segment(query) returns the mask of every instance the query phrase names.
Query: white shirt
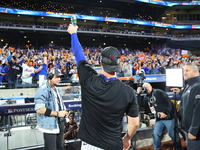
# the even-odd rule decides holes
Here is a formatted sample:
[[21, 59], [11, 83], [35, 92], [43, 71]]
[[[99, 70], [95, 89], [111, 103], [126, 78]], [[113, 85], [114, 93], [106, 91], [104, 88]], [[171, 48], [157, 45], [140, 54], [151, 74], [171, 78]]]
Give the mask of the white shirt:
[[22, 77], [21, 77], [23, 82], [30, 83], [31, 85], [32, 81], [32, 76], [30, 76], [33, 72], [34, 74], [34, 70], [35, 70], [33, 66], [29, 66], [24, 63], [22, 65], [23, 70], [22, 73]]

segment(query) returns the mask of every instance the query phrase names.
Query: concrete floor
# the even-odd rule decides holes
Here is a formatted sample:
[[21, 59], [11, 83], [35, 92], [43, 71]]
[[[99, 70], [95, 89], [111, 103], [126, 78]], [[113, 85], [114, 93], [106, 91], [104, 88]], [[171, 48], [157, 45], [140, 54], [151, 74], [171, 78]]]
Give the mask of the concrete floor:
[[[161, 150], [174, 150], [173, 146], [172, 141], [165, 141], [167, 142], [162, 142], [162, 146]], [[153, 145], [144, 147], [138, 148], [134, 149], [136, 150], [153, 150]], [[181, 142], [183, 149], [183, 150], [187, 150], [186, 147], [185, 141], [182, 139], [181, 138]]]

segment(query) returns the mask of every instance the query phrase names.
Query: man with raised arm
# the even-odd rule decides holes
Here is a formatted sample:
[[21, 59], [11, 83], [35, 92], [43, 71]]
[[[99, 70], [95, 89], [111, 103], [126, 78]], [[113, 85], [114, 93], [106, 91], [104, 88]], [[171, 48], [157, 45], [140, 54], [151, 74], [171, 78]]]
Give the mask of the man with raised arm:
[[[81, 149], [84, 150], [92, 149], [95, 150], [104, 150], [102, 149], [111, 150], [127, 150], [130, 146], [132, 136], [136, 133], [139, 125], [138, 108], [137, 100], [134, 92], [132, 88], [118, 80], [116, 76], [116, 72], [119, 72], [120, 68], [119, 61], [120, 56], [120, 52], [114, 47], [110, 46], [103, 49], [101, 55], [102, 56], [101, 60], [102, 74], [98, 75], [96, 71], [88, 64], [84, 56], [82, 51], [82, 47], [79, 42], [77, 35], [77, 31], [78, 27], [70, 24], [68, 30], [69, 34], [71, 34], [71, 38], [72, 50], [75, 56], [78, 69], [78, 73], [81, 86], [82, 98], [82, 114], [78, 136], [82, 140], [82, 144]], [[121, 137], [122, 132], [121, 127], [122, 123], [122, 119], [125, 113], [126, 113], [128, 120], [127, 133], [123, 136], [125, 137]]]

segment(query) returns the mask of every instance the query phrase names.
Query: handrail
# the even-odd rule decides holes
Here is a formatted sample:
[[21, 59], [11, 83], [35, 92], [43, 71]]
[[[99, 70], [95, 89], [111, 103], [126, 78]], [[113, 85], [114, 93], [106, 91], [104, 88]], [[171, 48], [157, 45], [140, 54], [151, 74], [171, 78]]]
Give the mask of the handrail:
[[[33, 97], [25, 96], [27, 97], [21, 96], [19, 96], [21, 97], [9, 98], [0, 98], [0, 100], [13, 100], [20, 99], [31, 98], [35, 98]], [[65, 95], [60, 95], [63, 97], [76, 96], [81, 96], [81, 94], [69, 94]]]
[[[140, 37], [150, 37], [167, 39], [178, 40], [200, 40], [200, 35], [185, 35], [183, 36], [177, 35], [159, 34], [153, 33], [137, 32], [125, 30], [124, 31], [120, 30], [116, 30], [100, 29], [81, 28], [80, 28], [78, 30], [79, 33], [85, 33], [98, 34], [115, 35], [127, 36]], [[58, 32], [67, 32], [67, 28], [63, 27], [55, 26], [49, 26], [35, 25], [17, 24], [10, 24], [0, 23], [0, 27], [1, 29], [5, 29], [26, 30], [41, 31]]]

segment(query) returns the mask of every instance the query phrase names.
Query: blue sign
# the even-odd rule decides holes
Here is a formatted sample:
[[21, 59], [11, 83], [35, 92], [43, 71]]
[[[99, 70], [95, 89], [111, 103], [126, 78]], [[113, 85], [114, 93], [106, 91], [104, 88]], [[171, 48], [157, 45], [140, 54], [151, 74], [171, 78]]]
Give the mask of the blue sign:
[[[145, 77], [147, 78], [143, 80], [145, 81], [143, 82], [165, 82], [166, 80], [166, 75], [146, 75]], [[137, 81], [142, 77], [138, 76], [134, 76], [134, 82], [137, 83]]]
[[154, 4], [167, 6], [171, 7], [177, 5], [185, 5], [183, 6], [190, 5], [200, 5], [200, 3], [198, 2], [188, 2], [190, 3], [184, 2], [169, 2], [162, 0], [133, 0], [136, 1], [148, 3]]
[[168, 96], [171, 100], [180, 100], [180, 94], [178, 93], [171, 92], [167, 92]]
[[[120, 18], [107, 17], [93, 16], [77, 14], [62, 13], [52, 12], [39, 11], [27, 10], [17, 9], [5, 8], [1, 8], [0, 6], [0, 13], [6, 13], [22, 15], [40, 16], [52, 17], [63, 18], [70, 18], [75, 15], [77, 19], [89, 20], [96, 21], [101, 21], [112, 22], [121, 23], [134, 24], [151, 26], [168, 28], [183, 29], [200, 29], [200, 25], [178, 25], [161, 22], [151, 21], [144, 21], [128, 19]], [[186, 5], [186, 3], [185, 3], [181, 3], [179, 4]], [[161, 1], [162, 3], [166, 3], [165, 1]], [[199, 5], [200, 3], [194, 3]]]
[[82, 107], [82, 102], [80, 101], [76, 101], [72, 102], [73, 101], [69, 102], [64, 102], [65, 105], [67, 109], [73, 110], [77, 109], [81, 109]]
[[34, 106], [34, 104], [30, 104], [26, 105], [28, 104], [23, 105], [23, 104], [21, 105], [17, 104], [19, 105], [12, 104], [8, 104], [10, 105], [1, 105], [0, 108], [0, 115], [9, 115], [20, 114], [35, 113]]
[[[0, 105], [0, 115], [12, 115], [21, 114], [36, 113], [35, 110], [35, 105], [34, 103], [31, 103], [27, 104], [20, 104], [22, 105], [16, 104]], [[82, 104], [81, 100], [74, 100], [70, 101], [64, 101], [64, 103], [67, 109], [73, 110], [77, 109], [81, 109], [82, 108]]]

